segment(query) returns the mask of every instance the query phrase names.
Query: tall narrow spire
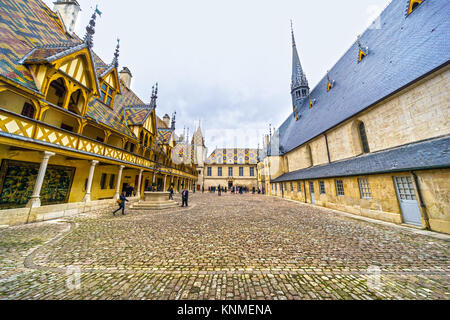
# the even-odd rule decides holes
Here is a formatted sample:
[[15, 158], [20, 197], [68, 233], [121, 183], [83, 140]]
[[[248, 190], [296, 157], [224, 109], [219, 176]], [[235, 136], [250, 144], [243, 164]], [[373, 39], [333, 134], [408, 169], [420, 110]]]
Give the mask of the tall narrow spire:
[[118, 60], [119, 56], [120, 43], [120, 39], [117, 39], [117, 44], [112, 64], [117, 68], [118, 68], [119, 64]]
[[292, 22], [292, 20], [291, 19], [291, 23], [292, 45], [293, 50], [292, 73], [292, 83], [291, 87], [292, 91], [293, 91], [301, 87], [304, 87], [309, 89], [309, 85], [301, 64], [297, 49], [295, 38]]
[[92, 48], [93, 46], [93, 36], [95, 33], [95, 29], [97, 13], [100, 17], [102, 13], [99, 11], [98, 6], [97, 6], [91, 18], [87, 27], [86, 28], [86, 33], [84, 37], [84, 42], [89, 46], [87, 47]]

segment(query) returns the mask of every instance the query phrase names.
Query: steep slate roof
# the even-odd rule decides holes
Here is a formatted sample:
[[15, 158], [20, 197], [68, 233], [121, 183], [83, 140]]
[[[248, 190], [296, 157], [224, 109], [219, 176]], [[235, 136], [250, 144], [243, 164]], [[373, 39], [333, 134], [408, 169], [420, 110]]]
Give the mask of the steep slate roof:
[[450, 136], [412, 144], [361, 156], [353, 159], [336, 162], [330, 164], [313, 167], [284, 174], [272, 182], [281, 182], [310, 179], [341, 177], [362, 175], [377, 174], [392, 172], [401, 172], [413, 170], [446, 168], [450, 167]]
[[381, 14], [380, 19], [380, 28], [377, 29], [377, 22], [363, 33], [361, 37], [361, 45], [369, 47], [369, 55], [359, 63], [357, 59], [359, 50], [356, 41], [330, 71], [330, 79], [336, 81], [334, 87], [327, 93], [327, 87], [328, 83], [326, 75], [311, 92], [311, 99], [316, 101], [311, 110], [307, 101], [298, 109], [301, 117], [297, 122], [292, 114], [279, 128], [280, 136], [280, 147], [283, 154], [298, 147], [409, 84], [448, 62], [450, 58], [450, 19], [449, 0], [440, 1], [436, 0], [426, 0], [406, 18], [405, 11], [408, 0], [393, 0]]
[[232, 164], [257, 164], [257, 160], [258, 150], [254, 149], [235, 148], [233, 149], [218, 149], [214, 150], [207, 160], [207, 164], [225, 164], [223, 165]]

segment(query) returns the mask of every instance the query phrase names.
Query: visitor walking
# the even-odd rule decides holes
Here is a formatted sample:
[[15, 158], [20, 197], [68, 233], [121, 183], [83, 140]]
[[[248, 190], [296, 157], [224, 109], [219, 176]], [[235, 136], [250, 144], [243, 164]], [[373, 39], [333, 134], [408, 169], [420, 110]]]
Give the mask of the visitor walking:
[[118, 211], [122, 210], [122, 215], [125, 215], [125, 202], [128, 202], [127, 198], [126, 200], [126, 195], [127, 193], [125, 191], [120, 195], [120, 199], [118, 200], [119, 208], [115, 211], [113, 213], [114, 217]]
[[182, 193], [182, 207], [186, 206], [187, 208], [188, 206], [188, 200], [189, 192], [185, 187]]
[[172, 186], [170, 186], [168, 192], [169, 190], [169, 200], [173, 200], [173, 197], [174, 191]]

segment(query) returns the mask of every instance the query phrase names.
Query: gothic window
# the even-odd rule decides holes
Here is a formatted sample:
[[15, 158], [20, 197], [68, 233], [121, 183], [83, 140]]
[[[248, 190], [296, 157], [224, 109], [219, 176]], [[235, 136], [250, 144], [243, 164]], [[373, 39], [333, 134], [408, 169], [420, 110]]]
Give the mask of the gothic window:
[[21, 115], [32, 119], [34, 118], [35, 110], [34, 106], [28, 103], [25, 103], [23, 107]]
[[366, 153], [370, 153], [370, 150], [366, 133], [365, 126], [363, 122], [362, 121], [359, 125], [359, 131], [361, 142], [363, 148], [363, 152]]

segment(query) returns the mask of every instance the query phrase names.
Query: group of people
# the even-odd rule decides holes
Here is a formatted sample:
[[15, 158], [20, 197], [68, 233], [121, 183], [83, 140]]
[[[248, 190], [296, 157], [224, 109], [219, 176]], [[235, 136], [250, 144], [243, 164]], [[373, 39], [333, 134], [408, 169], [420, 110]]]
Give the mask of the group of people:
[[[116, 215], [115, 214], [121, 210], [122, 211], [122, 215], [125, 215], [125, 203], [130, 201], [126, 198], [131, 196], [132, 194], [133, 193], [129, 193], [129, 188], [125, 188], [125, 189], [122, 193], [117, 201], [119, 208], [113, 212], [114, 217]], [[185, 188], [183, 188], [183, 190], [181, 194], [182, 198], [182, 203], [181, 207], [188, 207], [188, 205], [189, 191]], [[172, 186], [168, 189], [169, 195], [169, 200], [173, 200], [174, 190]]]
[[219, 197], [222, 193], [226, 193], [229, 192], [232, 194], [241, 194], [248, 193], [252, 192], [252, 194], [261, 193], [261, 189], [253, 187], [251, 190], [247, 187], [240, 186], [228, 188], [227, 187], [223, 187], [219, 185], [218, 187], [209, 187], [208, 190], [211, 193], [215, 193], [217, 190]]

